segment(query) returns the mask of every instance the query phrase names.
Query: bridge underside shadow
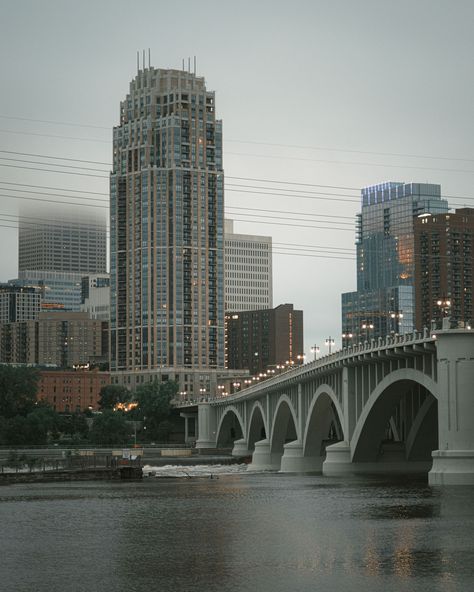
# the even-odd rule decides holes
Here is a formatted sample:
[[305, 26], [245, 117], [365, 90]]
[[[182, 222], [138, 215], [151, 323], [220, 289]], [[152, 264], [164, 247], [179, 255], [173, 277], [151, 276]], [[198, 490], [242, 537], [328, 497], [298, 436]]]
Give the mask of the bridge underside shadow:
[[257, 471], [266, 470], [279, 471], [282, 464], [282, 458], [287, 447], [297, 439], [297, 431], [293, 413], [287, 401], [282, 401], [276, 412], [271, 434], [271, 438], [265, 438], [256, 442], [252, 456], [252, 461], [249, 467], [249, 471]]
[[236, 414], [230, 409], [225, 415], [222, 421], [218, 435], [216, 444], [217, 448], [233, 448], [235, 442], [241, 440], [243, 436], [242, 427]]
[[281, 472], [321, 472], [326, 453], [326, 447], [337, 442], [342, 439], [342, 430], [340, 421], [333, 402], [328, 394], [322, 393], [317, 398], [309, 414], [302, 441], [296, 440], [285, 444], [280, 468]]
[[393, 383], [375, 401], [367, 415], [361, 418], [351, 442], [344, 441], [328, 448], [326, 460], [323, 464], [323, 474], [360, 473], [400, 474], [411, 473], [428, 473], [432, 464], [432, 451], [438, 447], [438, 416], [437, 399], [422, 385], [407, 380]]

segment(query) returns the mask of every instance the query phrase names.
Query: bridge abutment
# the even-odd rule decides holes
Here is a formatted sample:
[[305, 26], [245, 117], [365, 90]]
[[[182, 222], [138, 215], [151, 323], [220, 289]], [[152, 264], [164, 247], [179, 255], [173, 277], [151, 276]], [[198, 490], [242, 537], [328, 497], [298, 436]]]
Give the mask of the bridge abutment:
[[439, 394], [438, 405], [439, 449], [432, 452], [433, 464], [429, 476], [430, 485], [474, 484], [474, 332], [466, 330], [446, 330], [437, 333], [437, 359]]

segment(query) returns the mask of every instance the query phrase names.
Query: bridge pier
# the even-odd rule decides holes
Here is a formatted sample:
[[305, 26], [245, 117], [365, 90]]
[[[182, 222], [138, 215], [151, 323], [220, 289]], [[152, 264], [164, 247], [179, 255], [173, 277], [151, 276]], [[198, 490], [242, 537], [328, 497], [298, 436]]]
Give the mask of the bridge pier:
[[324, 475], [338, 475], [352, 473], [354, 472], [354, 466], [351, 460], [351, 451], [349, 443], [346, 441], [341, 441], [326, 447], [326, 458], [322, 465], [322, 471]]
[[295, 440], [284, 445], [284, 451], [281, 460], [281, 465], [280, 472], [287, 473], [297, 473], [320, 472], [322, 468], [322, 457], [308, 456], [304, 456], [303, 444], [299, 440]]
[[249, 471], [279, 471], [281, 464], [281, 454], [271, 452], [271, 445], [269, 439], [265, 439], [255, 443], [255, 449], [252, 456], [252, 461], [248, 468]]
[[429, 484], [437, 485], [474, 484], [474, 332], [466, 330], [445, 330], [437, 333], [437, 349], [439, 396], [438, 405], [439, 449], [432, 452], [433, 464], [429, 476]]
[[198, 436], [196, 442], [196, 448], [216, 448], [216, 432], [217, 428], [216, 415], [216, 409], [208, 403], [200, 403], [198, 406]]
[[251, 456], [252, 452], [248, 449], [248, 444], [246, 440], [244, 439], [234, 440], [234, 445], [232, 451], [232, 456], [237, 457], [242, 457]]

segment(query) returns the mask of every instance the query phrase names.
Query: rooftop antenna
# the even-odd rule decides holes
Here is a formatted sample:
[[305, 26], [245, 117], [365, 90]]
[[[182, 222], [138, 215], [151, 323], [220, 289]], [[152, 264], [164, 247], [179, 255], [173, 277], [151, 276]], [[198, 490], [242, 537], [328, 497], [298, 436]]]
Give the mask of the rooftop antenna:
[[151, 50], [152, 49], [148, 48], [148, 66], [150, 70], [151, 67]]
[[182, 62], [182, 67], [184, 73], [185, 70], [185, 61], [183, 57]]
[[139, 71], [139, 51], [137, 51], [137, 74]]
[[145, 51], [143, 48], [143, 70], [145, 70]]
[[194, 56], [194, 75], [196, 75], [196, 56]]
[[190, 73], [191, 69], [190, 61], [190, 57], [188, 57], [188, 73]]

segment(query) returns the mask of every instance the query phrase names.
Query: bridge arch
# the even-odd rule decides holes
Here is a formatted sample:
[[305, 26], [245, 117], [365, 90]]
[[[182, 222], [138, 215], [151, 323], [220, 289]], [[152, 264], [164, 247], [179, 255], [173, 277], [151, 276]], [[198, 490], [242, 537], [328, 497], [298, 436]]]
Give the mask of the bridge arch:
[[252, 406], [249, 413], [249, 418], [247, 428], [247, 438], [246, 438], [248, 450], [253, 451], [255, 447], [255, 442], [268, 438], [268, 423], [263, 406], [260, 401], [255, 401]]
[[219, 422], [217, 430], [216, 445], [219, 448], [228, 448], [233, 446], [234, 441], [242, 438], [243, 437], [245, 425], [237, 408], [233, 404], [226, 409]]
[[274, 413], [270, 437], [270, 449], [272, 454], [283, 454], [283, 448], [285, 443], [299, 439], [297, 416], [295, 410], [289, 397], [285, 394], [280, 396]]
[[[322, 384], [316, 390], [314, 394], [308, 411], [306, 424], [304, 429], [303, 450], [305, 457], [317, 457], [324, 456], [325, 450], [325, 444], [332, 439], [331, 444], [343, 439], [347, 435], [343, 433], [343, 412], [339, 401], [333, 389], [328, 384]], [[329, 438], [332, 427], [334, 425], [335, 431], [334, 438]]]
[[352, 462], [363, 461], [375, 461], [383, 438], [385, 429], [395, 407], [403, 395], [415, 385], [423, 387], [431, 397], [438, 399], [438, 386], [433, 380], [421, 371], [410, 368], [404, 368], [394, 371], [385, 377], [376, 387], [370, 395], [357, 421], [351, 441], [351, 458]]

